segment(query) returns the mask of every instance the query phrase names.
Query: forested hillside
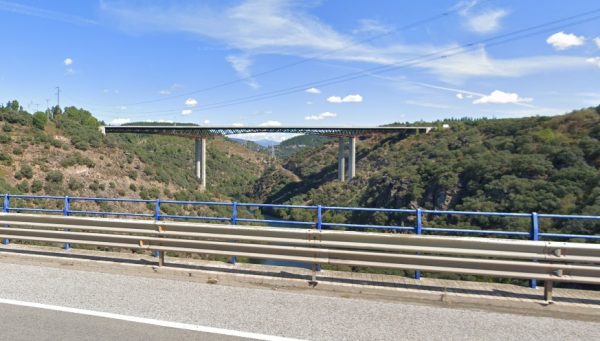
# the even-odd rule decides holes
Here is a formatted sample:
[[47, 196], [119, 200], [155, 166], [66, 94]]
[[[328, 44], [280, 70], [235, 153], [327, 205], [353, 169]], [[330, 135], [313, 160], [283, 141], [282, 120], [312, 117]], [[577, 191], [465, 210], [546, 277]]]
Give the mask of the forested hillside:
[[[103, 136], [99, 130], [100, 122], [85, 110], [72, 107], [63, 109], [55, 108], [49, 112], [38, 112], [32, 115], [23, 110], [17, 101], [11, 101], [5, 106], [0, 106], [0, 193], [40, 194], [105, 197], [124, 197], [152, 199], [203, 200], [227, 201], [234, 200], [243, 201], [252, 200], [247, 195], [268, 166], [268, 157], [264, 154], [253, 152], [238, 144], [222, 138], [209, 139], [207, 163], [210, 176], [206, 193], [199, 191], [197, 182], [194, 176], [193, 141], [189, 139], [163, 136], [139, 136], [128, 134]], [[203, 214], [212, 214], [208, 208], [188, 207], [188, 211]], [[162, 205], [165, 213], [175, 213], [182, 208], [172, 205]], [[37, 203], [51, 205], [63, 205], [59, 202]], [[35, 203], [22, 201], [19, 205], [34, 205]], [[144, 207], [127, 207], [132, 210], [144, 210]], [[105, 202], [104, 209], [110, 209]]]
[[[437, 129], [426, 135], [415, 136], [402, 140], [390, 136], [365, 139], [357, 143], [357, 177], [349, 182], [337, 182], [337, 143], [331, 142], [323, 146], [301, 151], [284, 162], [283, 166], [298, 176], [300, 181], [288, 184], [281, 189], [265, 196], [267, 201], [281, 203], [400, 208], [415, 208], [515, 212], [546, 212], [572, 214], [600, 214], [600, 107], [579, 110], [563, 116], [508, 119], [450, 120], [436, 123], [440, 128], [443, 123], [449, 124], [451, 129]], [[392, 217], [354, 214], [329, 214], [327, 218], [333, 221], [373, 222], [383, 224], [411, 224], [410, 218], [399, 216]], [[502, 227], [510, 224], [515, 228], [527, 228], [528, 221], [518, 222], [502, 219], [473, 219], [458, 221], [443, 217], [437, 219], [437, 224], [459, 224]], [[590, 229], [593, 224], [569, 223], [571, 230]], [[294, 218], [304, 218], [304, 212], [290, 212]], [[560, 224], [546, 223], [548, 228], [565, 228]]]
[[[416, 208], [516, 212], [541, 212], [600, 215], [600, 108], [583, 109], [562, 116], [509, 119], [459, 119], [433, 123], [439, 128], [429, 133], [403, 139], [396, 136], [383, 136], [361, 139], [357, 145], [357, 176], [349, 182], [337, 181], [337, 141], [325, 138], [303, 137], [281, 144], [290, 146], [303, 145], [288, 157], [274, 161], [265, 152], [256, 152], [225, 138], [210, 138], [208, 150], [208, 187], [206, 192], [199, 191], [193, 175], [193, 140], [175, 137], [122, 134], [104, 136], [99, 131], [100, 122], [87, 111], [73, 107], [29, 114], [14, 100], [0, 108], [0, 192], [84, 196], [157, 198], [185, 200], [248, 201], [257, 202], [398, 208]], [[527, 229], [529, 222], [494, 218], [455, 218], [427, 216], [425, 222], [451, 225]], [[408, 225], [413, 223], [410, 216], [326, 212], [327, 221]], [[545, 220], [544, 228], [582, 232], [591, 231], [596, 225], [584, 222], [554, 223]], [[295, 219], [314, 219], [307, 211], [277, 213]], [[200, 214], [215, 214], [207, 208], [184, 208]], [[182, 213], [173, 210], [182, 209], [164, 205], [165, 213]], [[449, 124], [450, 129], [441, 129], [442, 124]]]

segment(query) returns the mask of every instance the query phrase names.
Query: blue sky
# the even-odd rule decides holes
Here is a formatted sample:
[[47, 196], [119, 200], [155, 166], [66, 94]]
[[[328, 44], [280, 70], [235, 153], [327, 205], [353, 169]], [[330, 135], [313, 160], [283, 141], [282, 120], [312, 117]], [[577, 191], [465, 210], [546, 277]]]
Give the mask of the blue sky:
[[[319, 1], [264, 0], [258, 1], [12, 1], [0, 0], [0, 102], [18, 99], [27, 110], [45, 109], [47, 101], [52, 105], [56, 103], [55, 86], [61, 87], [61, 106], [72, 105], [85, 108], [107, 123], [152, 120], [191, 122], [208, 125], [374, 125], [395, 122], [442, 119], [449, 117], [516, 117], [532, 115], [555, 115], [578, 108], [600, 104], [600, 5], [596, 0], [508, 1], [401, 1], [397, 0], [345, 1], [341, 0]], [[523, 29], [595, 10], [592, 14], [551, 26], [518, 40], [492, 45], [495, 38]], [[350, 75], [356, 75], [355, 80], [321, 82]]]

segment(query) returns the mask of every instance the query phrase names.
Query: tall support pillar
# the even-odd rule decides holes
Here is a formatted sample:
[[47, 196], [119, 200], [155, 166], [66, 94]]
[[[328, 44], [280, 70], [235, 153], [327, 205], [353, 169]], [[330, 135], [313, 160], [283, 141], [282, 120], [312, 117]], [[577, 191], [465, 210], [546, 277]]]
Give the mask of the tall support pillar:
[[339, 137], [339, 141], [338, 162], [338, 180], [343, 181], [345, 180], [345, 154], [344, 156], [345, 150], [345, 145], [344, 138]]
[[196, 177], [200, 184], [200, 189], [205, 191], [206, 185], [206, 142], [206, 138], [195, 138], [195, 165]]
[[352, 179], [355, 175], [356, 165], [355, 167], [356, 155], [356, 137], [351, 137], [349, 140], [349, 152], [348, 173], [348, 180]]

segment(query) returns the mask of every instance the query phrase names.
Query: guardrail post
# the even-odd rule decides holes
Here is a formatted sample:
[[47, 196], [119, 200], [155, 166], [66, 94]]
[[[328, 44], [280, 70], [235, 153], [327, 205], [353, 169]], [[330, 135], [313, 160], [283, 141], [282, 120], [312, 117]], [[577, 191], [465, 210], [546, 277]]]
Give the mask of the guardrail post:
[[[4, 194], [3, 208], [3, 212], [8, 213], [10, 212], [10, 198], [9, 194]], [[10, 240], [8, 239], [3, 239], [2, 242], [3, 245], [8, 245], [10, 242]]]
[[[161, 205], [160, 199], [156, 199], [155, 204], [154, 216], [155, 222], [159, 222], [161, 217], [160, 213], [160, 209]], [[163, 266], [164, 264], [164, 251], [160, 251], [154, 250], [153, 252], [153, 256], [159, 258], [159, 266]], [[160, 228], [159, 226], [159, 230], [160, 232]]]
[[[236, 225], [237, 223], [237, 208], [238, 204], [237, 202], [233, 202], [232, 205], [232, 210], [231, 223], [232, 225]], [[231, 256], [229, 262], [230, 264], [234, 264], [234, 266], [237, 262], [237, 257], [235, 256]]]
[[[530, 239], [534, 241], [538, 241], [539, 239], [539, 219], [538, 214], [535, 212], [531, 214], [531, 224]], [[531, 279], [529, 284], [531, 288], [537, 288], [537, 280], [535, 279]]]
[[[322, 232], [322, 205], [318, 205], [317, 208], [317, 217], [316, 228], [318, 232]], [[320, 272], [321, 270], [321, 265], [317, 263], [316, 263], [312, 265], [315, 272], [313, 276], [313, 282], [316, 282], [316, 272]]]
[[[70, 200], [68, 196], [65, 196], [64, 200], [63, 211], [63, 215], [65, 216], [69, 216], [70, 210]], [[63, 245], [63, 249], [65, 250], [69, 250], [71, 247], [70, 243], [64, 243]], [[71, 231], [68, 229], [64, 230], [67, 231]]]
[[[415, 212], [416, 214], [415, 234], [420, 235], [422, 234], [422, 212], [421, 208], [417, 208]], [[421, 273], [418, 269], [415, 273], [414, 278], [420, 281], [421, 277]]]

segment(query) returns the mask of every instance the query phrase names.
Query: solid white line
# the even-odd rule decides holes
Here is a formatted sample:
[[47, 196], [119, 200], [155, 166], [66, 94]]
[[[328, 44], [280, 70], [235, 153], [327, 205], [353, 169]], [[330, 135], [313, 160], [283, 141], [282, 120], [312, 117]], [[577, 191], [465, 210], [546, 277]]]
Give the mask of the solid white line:
[[204, 326], [152, 319], [111, 313], [75, 308], [44, 304], [7, 299], [0, 298], [0, 304], [4, 304], [27, 307], [56, 311], [71, 313], [90, 316], [99, 317], [146, 324], [164, 327], [203, 332], [238, 337], [260, 340], [275, 341], [298, 341], [298, 339], [288, 338], [276, 336], [240, 331]]

